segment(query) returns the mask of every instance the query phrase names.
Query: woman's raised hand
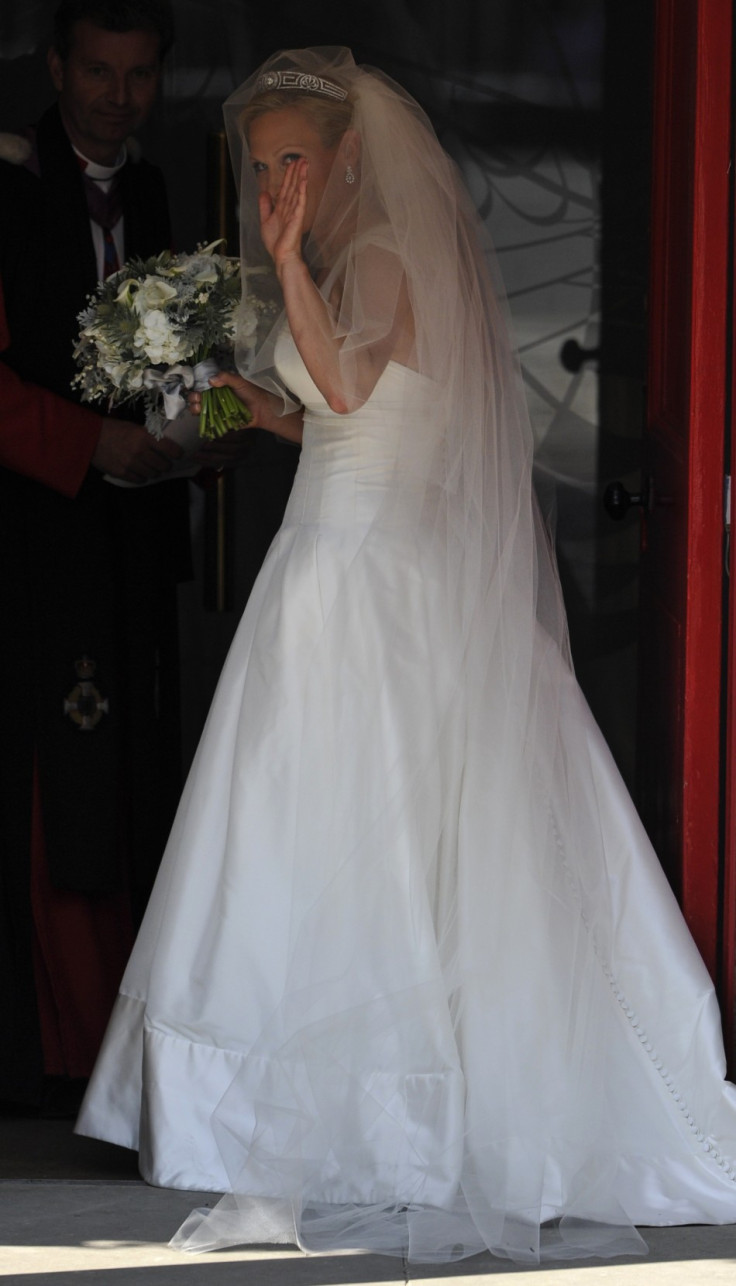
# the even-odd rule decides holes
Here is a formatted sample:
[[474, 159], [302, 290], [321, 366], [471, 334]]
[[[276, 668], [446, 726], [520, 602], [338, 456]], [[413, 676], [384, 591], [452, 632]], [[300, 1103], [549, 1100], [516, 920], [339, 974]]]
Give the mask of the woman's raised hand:
[[288, 165], [280, 189], [274, 201], [268, 192], [262, 192], [259, 197], [259, 205], [262, 238], [266, 249], [273, 259], [278, 276], [285, 263], [291, 260], [302, 260], [301, 249], [307, 198], [308, 162], [303, 157]]

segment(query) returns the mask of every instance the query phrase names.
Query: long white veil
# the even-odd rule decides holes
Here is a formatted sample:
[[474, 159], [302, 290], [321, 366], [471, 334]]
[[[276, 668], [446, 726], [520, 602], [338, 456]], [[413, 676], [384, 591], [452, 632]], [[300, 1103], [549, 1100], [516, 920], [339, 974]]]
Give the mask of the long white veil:
[[[293, 784], [299, 825], [290, 859], [294, 885], [283, 893], [283, 917], [293, 933], [279, 995], [214, 1116], [233, 1191], [216, 1210], [192, 1216], [175, 1242], [193, 1250], [246, 1241], [292, 1240], [310, 1249], [356, 1247], [428, 1260], [457, 1258], [488, 1248], [519, 1260], [641, 1250], [626, 1203], [620, 1156], [635, 1170], [640, 1128], [658, 1129], [655, 1108], [646, 1128], [635, 1110], [621, 1133], [621, 1069], [607, 1054], [633, 1022], [626, 981], [650, 977], [636, 951], [617, 956], [616, 928], [628, 896], [627, 852], [646, 843], [634, 816], [611, 820], [599, 795], [598, 775], [615, 775], [572, 676], [560, 588], [548, 537], [538, 517], [532, 486], [532, 435], [483, 228], [456, 171], [417, 102], [379, 72], [356, 66], [349, 51], [337, 48], [283, 52], [266, 62], [225, 104], [225, 116], [240, 194], [243, 262], [263, 262], [253, 174], [239, 122], [268, 72], [293, 71], [345, 89], [357, 159], [351, 184], [340, 150], [306, 252], [333, 315], [348, 402], [407, 426], [395, 447], [392, 482], [356, 528], [350, 566], [331, 583], [310, 657], [310, 674], [332, 669], [334, 693], [306, 683], [302, 724], [321, 728], [321, 753], [300, 764]], [[409, 381], [370, 380], [371, 354], [387, 355], [408, 314], [414, 331]], [[293, 402], [274, 369], [281, 316], [243, 372]], [[677, 1061], [678, 1039], [665, 1004], [650, 1016], [647, 1057], [662, 1042]], [[379, 725], [387, 730], [384, 782], [364, 778]], [[671, 931], [654, 918], [646, 931], [656, 973], [657, 943]], [[352, 1198], [340, 1187], [340, 1175], [367, 1176]], [[368, 916], [374, 956], [369, 968], [360, 954]], [[655, 900], [667, 896], [654, 870]], [[611, 852], [604, 830], [621, 836]]]

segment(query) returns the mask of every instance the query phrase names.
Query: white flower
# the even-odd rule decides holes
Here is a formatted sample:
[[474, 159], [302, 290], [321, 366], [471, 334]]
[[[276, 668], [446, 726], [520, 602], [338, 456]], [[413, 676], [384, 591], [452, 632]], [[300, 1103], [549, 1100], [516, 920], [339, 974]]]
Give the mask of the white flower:
[[120, 361], [120, 356], [114, 346], [108, 343], [103, 335], [99, 335], [95, 340], [95, 350], [99, 356], [99, 366], [106, 370], [109, 365], [114, 364]]
[[258, 316], [255, 308], [247, 296], [241, 302], [234, 311], [231, 324], [234, 331], [236, 324], [244, 343], [250, 341], [255, 337], [258, 326]]
[[[207, 246], [199, 245], [193, 254], [172, 255], [169, 250], [145, 260], [133, 259], [100, 285], [79, 316], [80, 332], [74, 351], [79, 372], [74, 381], [85, 401], [106, 399], [114, 405], [144, 399], [149, 426], [155, 431], [162, 414], [160, 389], [146, 387], [142, 372], [191, 362], [213, 354], [220, 360], [232, 352], [239, 292], [240, 262], [215, 251], [224, 244], [220, 240]], [[253, 299], [251, 308], [246, 305], [245, 341], [248, 348], [254, 347], [265, 306]]]
[[139, 282], [133, 278], [126, 278], [123, 282], [118, 291], [115, 300], [132, 308], [134, 296], [139, 286]]
[[153, 365], [164, 363], [174, 364], [187, 355], [186, 341], [173, 330], [166, 316], [159, 310], [151, 310], [144, 318], [133, 339], [134, 347], [143, 349]]
[[156, 310], [177, 297], [177, 290], [172, 286], [158, 277], [149, 275], [140, 284], [133, 298], [133, 306], [138, 315], [143, 318], [152, 310]]
[[121, 387], [124, 383], [127, 370], [127, 363], [119, 363], [103, 360], [99, 363], [101, 367], [110, 378], [115, 387]]
[[204, 246], [198, 246], [198, 253], [202, 255], [212, 255], [217, 247], [225, 243], [225, 238], [220, 238]]
[[234, 341], [235, 331], [238, 331], [239, 341], [245, 349], [255, 349], [257, 333], [259, 329], [259, 302], [248, 293], [233, 309], [232, 316], [229, 321], [228, 330], [232, 335]]
[[216, 263], [208, 257], [195, 256], [190, 268], [192, 280], [198, 283], [214, 284], [218, 279], [218, 272]]

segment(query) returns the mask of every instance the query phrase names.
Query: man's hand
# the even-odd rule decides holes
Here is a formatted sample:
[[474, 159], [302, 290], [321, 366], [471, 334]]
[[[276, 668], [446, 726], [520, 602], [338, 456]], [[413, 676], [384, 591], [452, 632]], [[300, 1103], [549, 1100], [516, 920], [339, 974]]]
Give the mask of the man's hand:
[[199, 449], [191, 456], [192, 460], [203, 468], [218, 470], [235, 467], [248, 458], [252, 451], [253, 441], [246, 428], [230, 431], [221, 437], [203, 442]]
[[144, 427], [131, 422], [105, 418], [96, 449], [92, 457], [92, 465], [103, 473], [130, 483], [142, 483], [157, 479], [169, 471], [173, 462], [182, 455], [182, 447], [167, 439], [156, 440]]

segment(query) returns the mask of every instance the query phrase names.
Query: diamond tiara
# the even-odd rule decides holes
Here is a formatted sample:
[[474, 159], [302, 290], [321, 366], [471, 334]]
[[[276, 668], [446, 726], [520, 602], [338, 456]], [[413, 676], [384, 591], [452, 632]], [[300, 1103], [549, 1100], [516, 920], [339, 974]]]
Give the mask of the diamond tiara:
[[333, 82], [315, 75], [296, 71], [285, 70], [267, 72], [260, 76], [255, 86], [255, 92], [260, 93], [270, 90], [287, 89], [317, 94], [341, 101], [345, 99], [348, 91]]

